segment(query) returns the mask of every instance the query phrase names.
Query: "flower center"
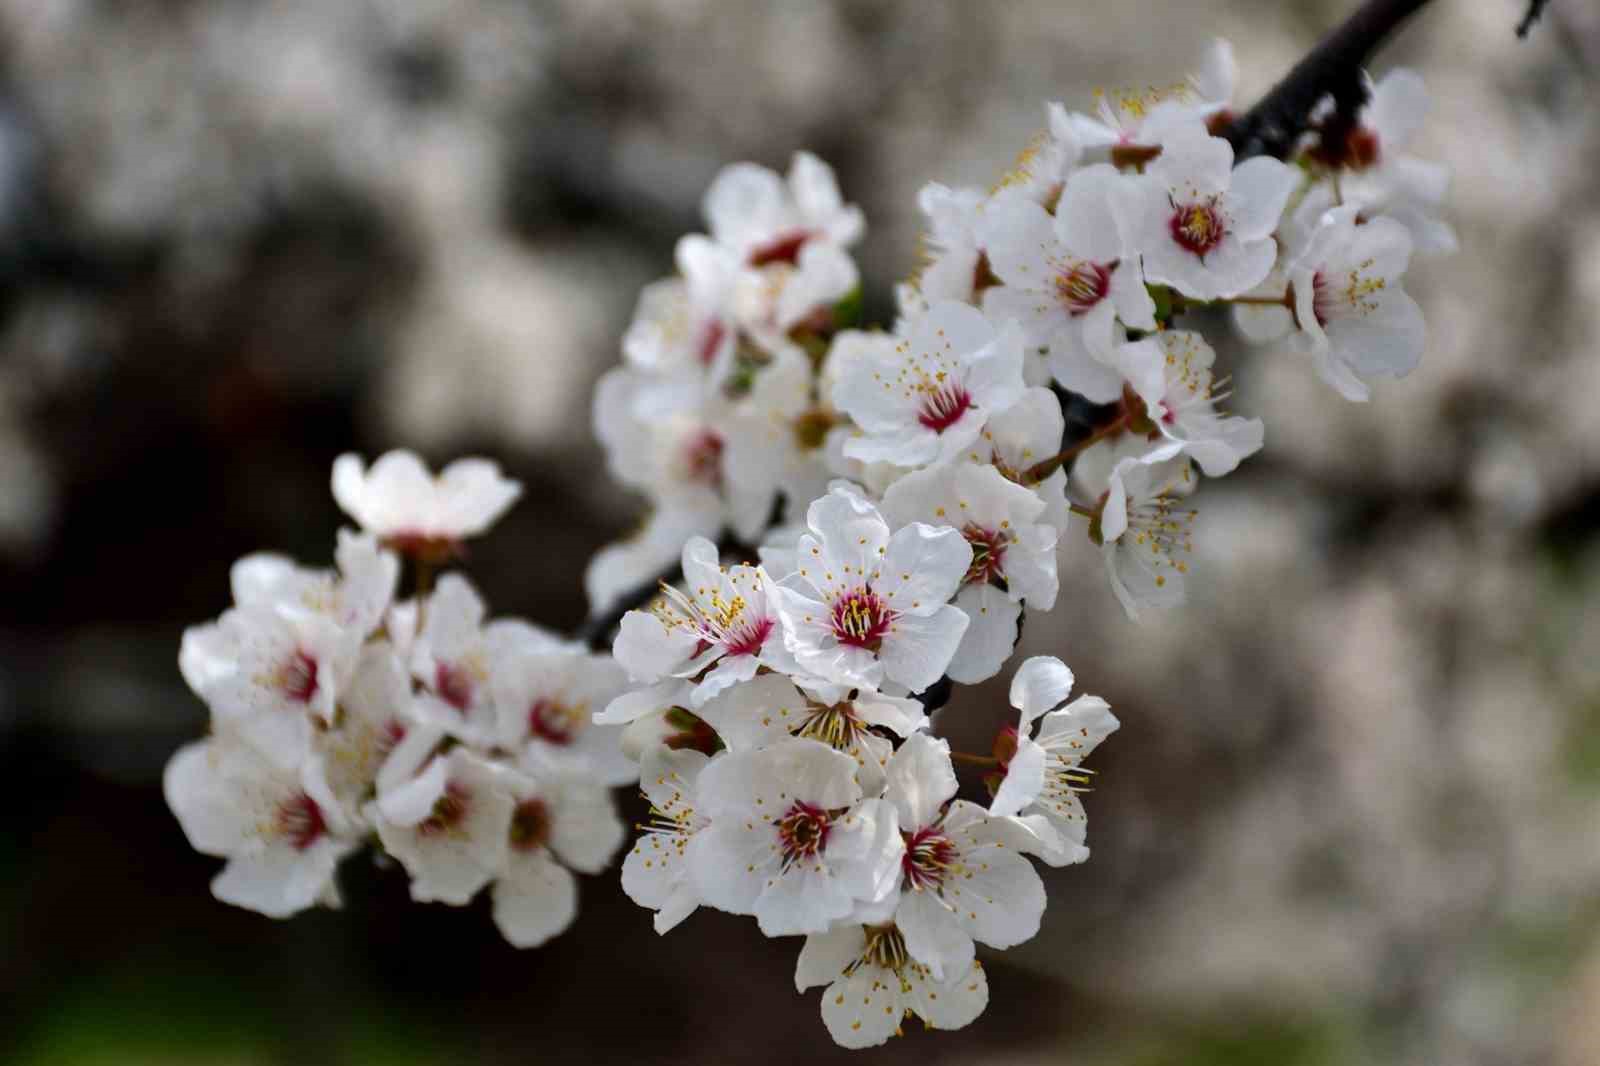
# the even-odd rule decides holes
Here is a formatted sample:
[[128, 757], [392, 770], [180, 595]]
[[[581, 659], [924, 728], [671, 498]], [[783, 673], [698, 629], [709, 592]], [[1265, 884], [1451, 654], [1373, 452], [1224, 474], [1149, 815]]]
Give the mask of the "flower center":
[[1214, 198], [1206, 202], [1181, 205], [1175, 205], [1169, 224], [1170, 235], [1181, 247], [1202, 258], [1219, 244], [1226, 234], [1226, 221], [1216, 207]]
[[902, 833], [906, 849], [902, 859], [902, 870], [907, 883], [914, 890], [940, 887], [954, 863], [956, 852], [953, 842], [932, 825], [910, 833]]
[[782, 853], [782, 865], [786, 869], [797, 862], [815, 857], [825, 848], [831, 825], [827, 812], [820, 808], [797, 800], [775, 824]]
[[989, 530], [970, 522], [961, 530], [972, 549], [972, 561], [964, 579], [965, 583], [986, 583], [1004, 576], [1004, 556], [1011, 539], [1001, 532]]
[[1379, 308], [1375, 297], [1386, 287], [1386, 278], [1363, 275], [1360, 268], [1352, 268], [1339, 284], [1331, 283], [1320, 270], [1313, 277], [1313, 313], [1319, 325], [1325, 327], [1331, 319], [1346, 314], [1368, 315]]
[[793, 735], [817, 740], [839, 751], [852, 751], [865, 727], [855, 713], [853, 704], [842, 703], [834, 706], [810, 705], [807, 716]]
[[1079, 316], [1093, 309], [1109, 293], [1111, 267], [1091, 262], [1081, 262], [1056, 277], [1057, 294], [1072, 316]]
[[837, 416], [825, 410], [814, 408], [799, 415], [793, 423], [793, 427], [796, 443], [799, 448], [806, 451], [814, 451], [824, 445], [829, 431], [841, 421]]
[[726, 336], [726, 328], [721, 319], [713, 318], [707, 322], [701, 331], [697, 355], [702, 366], [707, 367], [711, 366]]
[[866, 943], [861, 956], [844, 969], [847, 976], [863, 965], [874, 966], [897, 973], [909, 960], [909, 954], [902, 935], [896, 926], [890, 925], [864, 928]]
[[941, 433], [960, 419], [973, 405], [970, 395], [960, 383], [943, 381], [937, 385], [928, 385], [925, 389], [925, 394], [918, 416], [918, 421], [924, 426]]
[[279, 683], [285, 695], [292, 701], [309, 704], [319, 689], [317, 660], [303, 650], [296, 650], [280, 670]]
[[456, 783], [450, 783], [435, 802], [428, 818], [418, 824], [417, 831], [420, 835], [429, 836], [440, 834], [459, 826], [467, 816], [470, 806], [470, 796], [464, 787]]
[[752, 249], [749, 255], [749, 266], [758, 267], [778, 263], [793, 265], [797, 264], [800, 251], [811, 235], [808, 231], [801, 229], [782, 233], [767, 242]]
[[551, 837], [552, 821], [548, 807], [542, 799], [534, 798], [522, 802], [514, 809], [510, 829], [510, 847], [520, 851], [533, 851], [545, 845]]
[[277, 830], [282, 836], [287, 837], [296, 850], [304, 851], [324, 835], [327, 829], [325, 818], [319, 805], [306, 792], [299, 792], [280, 804], [277, 811]]
[[726, 630], [722, 641], [725, 655], [758, 655], [774, 627], [774, 621], [771, 617], [763, 616], [746, 620], [741, 624], [735, 624]]
[[437, 664], [434, 687], [437, 695], [456, 710], [465, 714], [472, 704], [474, 687], [472, 679], [466, 670], [443, 662]]
[[841, 644], [877, 651], [896, 614], [881, 598], [868, 587], [864, 586], [836, 598], [831, 609], [831, 625], [835, 636]]
[[724, 448], [724, 438], [709, 427], [693, 435], [688, 441], [684, 453], [687, 480], [720, 489], [722, 481], [722, 459]]
[[585, 720], [584, 707], [573, 708], [555, 700], [540, 699], [535, 701], [529, 711], [529, 729], [532, 736], [555, 745], [566, 745], [571, 743], [580, 731]]

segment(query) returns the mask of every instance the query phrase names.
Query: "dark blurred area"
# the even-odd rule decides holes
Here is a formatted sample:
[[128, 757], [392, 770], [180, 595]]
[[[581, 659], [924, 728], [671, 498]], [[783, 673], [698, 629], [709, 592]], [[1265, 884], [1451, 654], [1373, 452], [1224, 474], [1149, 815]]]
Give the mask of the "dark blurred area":
[[[340, 518], [327, 489], [334, 456], [410, 445], [436, 463], [467, 453], [499, 458], [527, 492], [467, 564], [494, 609], [569, 630], [581, 620], [584, 561], [637, 522], [639, 503], [608, 482], [588, 427], [591, 383], [614, 361], [639, 285], [670, 270], [675, 237], [698, 226], [698, 196], [722, 163], [746, 158], [781, 168], [800, 146], [826, 157], [870, 223], [858, 257], [878, 321], [916, 259], [916, 190], [927, 180], [988, 185], [1042, 124], [1047, 99], [1086, 109], [1092, 87], [1178, 81], [1211, 35], [1235, 42], [1247, 104], [1354, 2], [1061, 3], [511, 0], [0, 0], [0, 603], [0, 1061], [31, 1064], [844, 1060], [791, 980], [799, 942], [763, 940], [751, 922], [705, 911], [662, 939], [609, 875], [585, 880], [578, 925], [543, 950], [506, 947], [482, 907], [412, 905], [402, 876], [358, 856], [343, 871], [346, 907], [276, 923], [211, 900], [215, 861], [192, 853], [159, 792], [163, 762], [206, 723], [175, 669], [180, 632], [226, 607], [230, 562], [262, 548], [327, 565]], [[1048, 625], [1030, 623], [1023, 652], [1060, 654], [1125, 723], [1096, 756], [1088, 865], [1046, 873], [1051, 905], [1035, 942], [986, 959], [993, 999], [980, 1022], [956, 1034], [909, 1033], [874, 1059], [1127, 1065], [1600, 1064], [1600, 202], [1598, 198], [1600, 11], [1578, 0], [1557, 0], [1526, 44], [1512, 37], [1523, 3], [1440, 0], [1379, 57], [1421, 69], [1435, 102], [1417, 151], [1452, 164], [1460, 255], [1415, 263], [1409, 283], [1431, 325], [1423, 368], [1364, 406], [1346, 405], [1285, 354], [1231, 350], [1239, 410], [1267, 420], [1267, 451], [1203, 496], [1191, 603], [1140, 628], [1122, 619], [1088, 543], [1063, 548], [1061, 603]], [[944, 727], [980, 746], [1009, 711], [1000, 683], [958, 694]]]

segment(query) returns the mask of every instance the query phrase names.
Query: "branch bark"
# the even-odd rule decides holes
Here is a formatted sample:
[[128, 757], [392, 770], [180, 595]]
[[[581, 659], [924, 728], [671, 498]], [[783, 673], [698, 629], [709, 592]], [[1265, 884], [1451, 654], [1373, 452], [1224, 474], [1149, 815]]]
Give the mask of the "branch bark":
[[1326, 96], [1334, 97], [1338, 115], [1351, 122], [1368, 95], [1362, 68], [1373, 51], [1407, 18], [1430, 0], [1369, 0], [1313, 48], [1288, 74], [1247, 112], [1232, 121], [1222, 135], [1234, 146], [1236, 160], [1262, 155], [1284, 158], [1309, 128], [1312, 109]]

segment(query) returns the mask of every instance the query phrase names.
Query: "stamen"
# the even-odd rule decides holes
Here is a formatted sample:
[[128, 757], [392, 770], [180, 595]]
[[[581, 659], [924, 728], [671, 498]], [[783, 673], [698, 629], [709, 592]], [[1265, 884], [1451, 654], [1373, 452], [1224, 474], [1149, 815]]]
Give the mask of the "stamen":
[[1105, 298], [1109, 291], [1112, 267], [1082, 260], [1057, 276], [1055, 284], [1058, 296], [1073, 317], [1079, 316], [1091, 310]]
[[869, 587], [863, 586], [836, 598], [831, 608], [831, 625], [835, 636], [841, 644], [877, 651], [895, 619], [895, 612]]
[[958, 421], [972, 406], [972, 400], [966, 389], [958, 383], [947, 382], [941, 386], [926, 391], [918, 417], [919, 423], [937, 432], [942, 432]]
[[796, 862], [814, 858], [825, 848], [831, 827], [829, 815], [823, 809], [797, 800], [775, 824], [782, 856], [782, 867], [786, 870]]
[[552, 830], [552, 820], [548, 807], [539, 797], [523, 801], [514, 809], [510, 827], [509, 846], [520, 851], [532, 851], [544, 846], [550, 838]]
[[953, 842], [935, 826], [927, 826], [913, 833], [902, 833], [906, 849], [902, 858], [902, 871], [907, 884], [914, 890], [939, 889], [955, 864], [957, 854]]
[[277, 813], [277, 830], [283, 836], [287, 837], [294, 848], [303, 852], [324, 835], [327, 829], [324, 815], [319, 804], [302, 790], [280, 804]]
[[1004, 557], [1011, 540], [1009, 534], [996, 530], [989, 530], [970, 522], [961, 530], [972, 549], [972, 560], [964, 580], [967, 584], [982, 584], [1004, 577]]
[[1222, 241], [1227, 232], [1226, 220], [1216, 208], [1217, 201], [1214, 197], [1207, 201], [1180, 205], [1173, 202], [1173, 213], [1169, 221], [1169, 231], [1174, 240], [1181, 246], [1202, 259]]
[[318, 664], [316, 659], [304, 651], [296, 649], [279, 672], [279, 683], [285, 694], [292, 701], [309, 704], [319, 689]]

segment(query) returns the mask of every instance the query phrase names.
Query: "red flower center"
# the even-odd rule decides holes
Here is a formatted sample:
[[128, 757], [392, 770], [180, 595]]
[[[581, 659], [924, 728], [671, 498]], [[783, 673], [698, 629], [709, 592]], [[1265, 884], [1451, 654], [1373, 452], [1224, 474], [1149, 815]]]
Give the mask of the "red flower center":
[[1173, 213], [1169, 221], [1169, 229], [1172, 237], [1181, 247], [1202, 258], [1221, 243], [1227, 232], [1225, 219], [1216, 208], [1216, 199], [1204, 202], [1173, 206]]
[[708, 485], [714, 488], [720, 488], [722, 481], [722, 459], [724, 448], [724, 438], [714, 430], [706, 428], [693, 435], [688, 441], [684, 455], [688, 480]]
[[436, 668], [435, 687], [436, 694], [448, 704], [464, 714], [471, 706], [474, 693], [474, 686], [471, 678], [465, 670], [446, 663], [439, 663]]
[[1109, 292], [1112, 267], [1090, 262], [1081, 262], [1057, 276], [1056, 285], [1058, 296], [1072, 316], [1079, 316], [1093, 309]]
[[776, 823], [776, 827], [782, 852], [782, 862], [785, 869], [798, 861], [813, 858], [825, 848], [831, 825], [827, 812], [820, 808], [797, 800]]
[[582, 724], [579, 712], [558, 701], [539, 699], [531, 707], [529, 713], [529, 728], [532, 736], [556, 745], [568, 745], [574, 740]]
[[294, 848], [303, 852], [324, 835], [327, 829], [326, 822], [320, 807], [307, 793], [299, 792], [279, 805], [277, 813], [277, 828], [279, 833], [288, 838]]
[[446, 786], [445, 790], [435, 802], [428, 818], [418, 824], [417, 831], [420, 835], [429, 836], [445, 832], [461, 824], [467, 816], [470, 806], [470, 796], [464, 787], [457, 783], [452, 782]]
[[1323, 274], [1319, 271], [1313, 275], [1313, 298], [1312, 302], [1313, 312], [1319, 326], [1326, 327], [1330, 317], [1330, 308], [1333, 298]]
[[297, 650], [291, 655], [282, 672], [281, 682], [285, 695], [292, 701], [309, 704], [319, 689], [317, 660], [303, 650]]
[[744, 625], [729, 629], [726, 633], [722, 644], [726, 655], [757, 655], [774, 628], [774, 618], [763, 616], [749, 620]]
[[1010, 540], [1005, 534], [978, 526], [974, 523], [969, 523], [961, 530], [972, 549], [972, 560], [964, 580], [968, 583], [986, 583], [1004, 575], [1004, 556]]
[[902, 870], [907, 884], [911, 889], [938, 888], [948, 874], [956, 856], [956, 850], [952, 841], [932, 825], [910, 833], [902, 832], [906, 850], [902, 858]]
[[917, 418], [920, 423], [936, 432], [942, 432], [960, 419], [973, 405], [970, 395], [961, 384], [948, 381], [936, 387], [930, 386], [925, 395]]
[[706, 323], [701, 332], [697, 356], [701, 364], [706, 367], [711, 366], [726, 336], [727, 330], [721, 318], [713, 318]]
[[876, 651], [890, 628], [895, 616], [894, 611], [869, 587], [864, 586], [837, 598], [832, 605], [830, 621], [834, 635], [842, 644]]
[[812, 235], [804, 229], [782, 233], [767, 242], [752, 249], [749, 255], [749, 265], [756, 267], [777, 263], [796, 264], [803, 246]]
[[522, 802], [514, 809], [510, 829], [510, 846], [520, 851], [532, 851], [544, 846], [551, 837], [552, 821], [548, 807], [542, 799], [534, 798]]

